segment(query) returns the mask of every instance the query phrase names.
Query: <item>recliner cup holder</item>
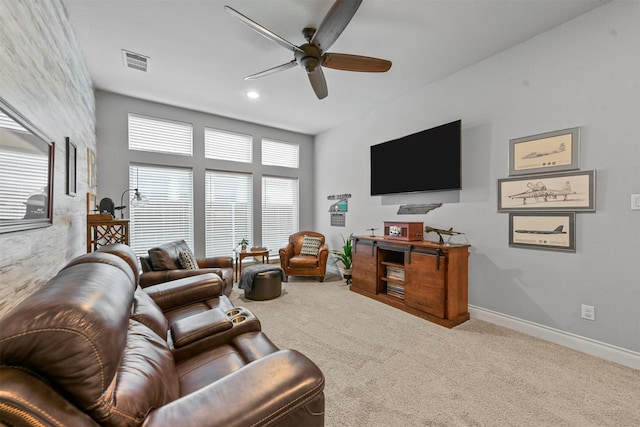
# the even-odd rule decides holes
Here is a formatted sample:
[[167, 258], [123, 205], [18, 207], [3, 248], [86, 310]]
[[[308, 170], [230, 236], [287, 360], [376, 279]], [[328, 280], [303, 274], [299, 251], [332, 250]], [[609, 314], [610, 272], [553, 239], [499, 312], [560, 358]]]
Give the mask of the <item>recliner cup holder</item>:
[[232, 317], [236, 316], [242, 312], [241, 310], [236, 308], [237, 309], [232, 309], [226, 312], [226, 314], [228, 317]]
[[235, 317], [234, 317], [230, 320], [234, 323], [240, 323], [246, 320], [247, 318], [247, 316], [245, 315], [240, 315]]

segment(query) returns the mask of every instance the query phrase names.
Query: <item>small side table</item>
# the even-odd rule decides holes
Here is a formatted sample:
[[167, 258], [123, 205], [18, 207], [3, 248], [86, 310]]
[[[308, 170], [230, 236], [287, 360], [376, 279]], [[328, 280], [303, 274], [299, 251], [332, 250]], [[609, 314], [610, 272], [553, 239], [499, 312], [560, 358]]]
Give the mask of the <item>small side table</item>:
[[235, 251], [235, 281], [238, 281], [242, 271], [242, 260], [247, 257], [261, 257], [263, 264], [266, 258], [266, 263], [269, 263], [269, 249], [264, 249], [262, 250], [255, 250]]
[[89, 214], [87, 217], [87, 253], [93, 252], [101, 246], [116, 243], [120, 243], [129, 244], [129, 220], [114, 220], [110, 214]]

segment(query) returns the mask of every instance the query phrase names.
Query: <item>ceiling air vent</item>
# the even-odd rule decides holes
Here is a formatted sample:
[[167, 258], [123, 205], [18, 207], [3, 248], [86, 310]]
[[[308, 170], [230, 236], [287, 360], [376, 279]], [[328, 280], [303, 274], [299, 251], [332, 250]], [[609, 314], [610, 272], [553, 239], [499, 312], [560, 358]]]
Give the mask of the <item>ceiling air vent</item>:
[[149, 57], [128, 51], [123, 49], [122, 51], [124, 63], [126, 67], [146, 72], [148, 67], [148, 61]]

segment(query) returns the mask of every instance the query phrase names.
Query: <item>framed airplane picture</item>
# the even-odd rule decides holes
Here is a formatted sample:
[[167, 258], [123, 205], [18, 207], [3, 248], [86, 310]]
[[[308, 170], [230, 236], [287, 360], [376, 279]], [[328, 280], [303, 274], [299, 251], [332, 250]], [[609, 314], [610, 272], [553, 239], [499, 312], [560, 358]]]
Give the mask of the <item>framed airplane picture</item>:
[[579, 127], [574, 127], [510, 140], [509, 149], [509, 176], [539, 173], [547, 173], [579, 169], [580, 145], [580, 136]]
[[596, 170], [539, 175], [531, 175], [519, 177], [498, 179], [498, 212], [533, 211], [591, 212], [595, 211], [595, 190]]
[[509, 213], [509, 246], [520, 248], [570, 252], [576, 252], [575, 235], [575, 222], [576, 214], [572, 212], [562, 213]]

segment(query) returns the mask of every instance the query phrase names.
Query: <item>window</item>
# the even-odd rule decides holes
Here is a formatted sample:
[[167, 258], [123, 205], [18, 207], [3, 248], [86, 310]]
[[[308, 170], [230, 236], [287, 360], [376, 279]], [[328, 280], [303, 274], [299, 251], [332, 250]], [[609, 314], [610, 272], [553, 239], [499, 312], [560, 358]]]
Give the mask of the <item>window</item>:
[[233, 161], [247, 163], [252, 163], [252, 145], [253, 139], [251, 135], [247, 135], [209, 128], [205, 128], [204, 143], [205, 141], [205, 157], [213, 159]]
[[193, 136], [192, 124], [163, 119], [148, 117], [132, 113], [129, 113], [128, 132], [129, 130], [129, 149], [134, 150], [147, 151], [192, 156]]
[[206, 256], [230, 256], [232, 251], [244, 237], [251, 242], [253, 229], [252, 222], [252, 174], [247, 174], [216, 171], [206, 171], [205, 180], [205, 206], [206, 218], [205, 222]]
[[[143, 196], [146, 196], [149, 202], [146, 206], [135, 207], [129, 211], [130, 220], [130, 244], [138, 256], [146, 255], [149, 248], [175, 240], [183, 239], [193, 249], [193, 182], [192, 169], [143, 165], [129, 165], [129, 180], [131, 189], [137, 188]], [[130, 208], [130, 198], [125, 204]]]
[[276, 251], [287, 243], [290, 235], [298, 231], [298, 179], [284, 178], [263, 176], [262, 181], [262, 245], [270, 249], [270, 253]]
[[299, 168], [299, 146], [298, 144], [275, 141], [274, 140], [262, 139], [262, 165], [279, 166], [293, 168]]

